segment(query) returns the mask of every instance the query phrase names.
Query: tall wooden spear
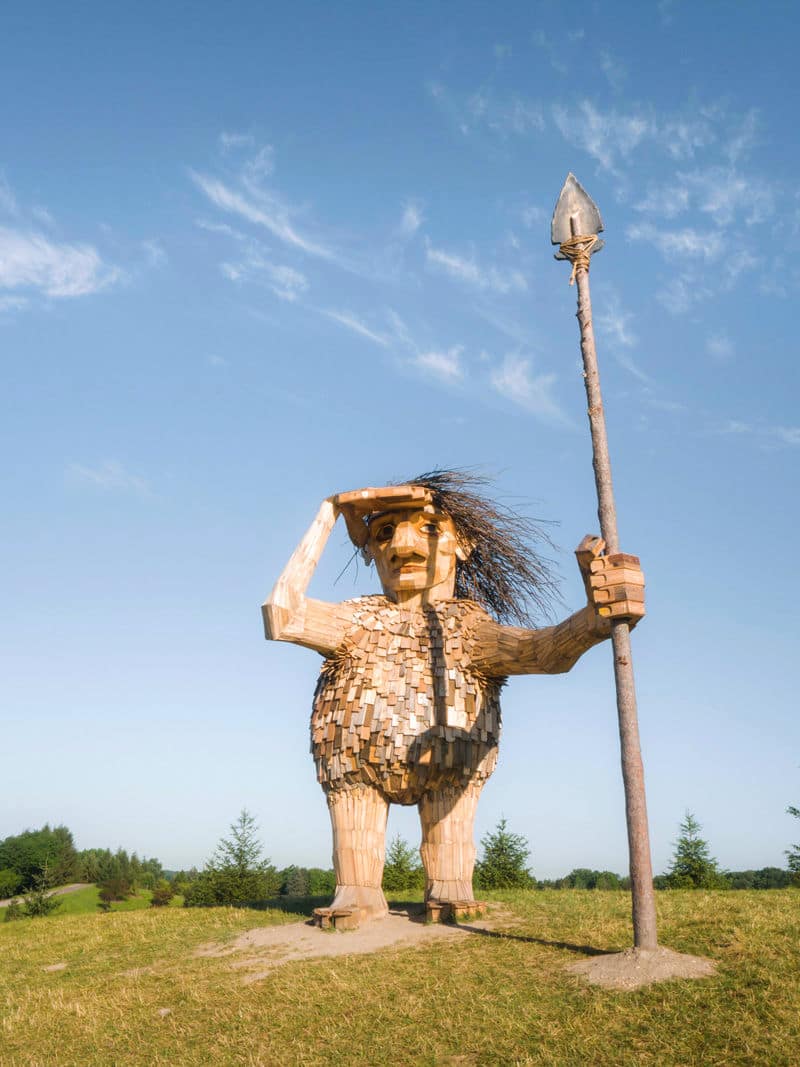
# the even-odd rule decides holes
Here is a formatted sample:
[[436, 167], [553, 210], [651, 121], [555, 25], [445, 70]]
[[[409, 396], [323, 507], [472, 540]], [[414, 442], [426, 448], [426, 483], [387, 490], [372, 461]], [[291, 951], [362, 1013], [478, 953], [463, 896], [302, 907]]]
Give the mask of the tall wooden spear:
[[[570, 260], [573, 269], [569, 284], [577, 283], [577, 316], [580, 326], [582, 356], [593, 452], [593, 461], [601, 533], [609, 557], [620, 552], [610, 463], [593, 330], [589, 278], [590, 256], [604, 246], [597, 235], [604, 229], [599, 211], [573, 174], [569, 173], [557, 201], [551, 225], [551, 241], [560, 246], [555, 258]], [[643, 770], [640, 745], [629, 624], [624, 618], [611, 618], [611, 628], [628, 836], [634, 935], [634, 946], [644, 952], [658, 949], [655, 906]]]

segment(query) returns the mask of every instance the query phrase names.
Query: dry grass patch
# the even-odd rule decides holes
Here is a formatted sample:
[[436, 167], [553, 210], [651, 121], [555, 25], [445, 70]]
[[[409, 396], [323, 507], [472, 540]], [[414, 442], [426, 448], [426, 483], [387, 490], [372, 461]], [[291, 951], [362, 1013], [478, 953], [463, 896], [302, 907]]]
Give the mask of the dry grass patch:
[[[261, 1064], [613, 1064], [794, 1065], [800, 1045], [800, 990], [797, 949], [800, 938], [800, 895], [796, 891], [658, 894], [661, 943], [718, 961], [719, 975], [697, 982], [670, 982], [628, 994], [596, 988], [566, 974], [565, 966], [594, 952], [628, 948], [630, 933], [629, 900], [623, 893], [571, 892], [493, 894], [503, 904], [491, 931], [376, 954], [289, 963], [271, 970], [263, 980], [246, 985], [233, 957], [204, 958], [193, 955], [200, 944], [230, 940], [249, 928], [298, 919], [281, 913], [228, 910], [168, 910], [34, 920], [0, 927], [1, 1063], [6, 1064]], [[56, 963], [68, 964], [60, 972], [43, 970]], [[346, 939], [347, 933], [318, 935]]]

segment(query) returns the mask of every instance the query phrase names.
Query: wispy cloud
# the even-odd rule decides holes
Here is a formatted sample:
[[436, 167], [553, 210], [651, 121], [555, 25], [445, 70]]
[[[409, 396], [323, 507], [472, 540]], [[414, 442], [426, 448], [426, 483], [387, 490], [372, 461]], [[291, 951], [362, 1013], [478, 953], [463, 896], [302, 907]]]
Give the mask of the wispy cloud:
[[195, 224], [198, 228], [208, 232], [221, 234], [242, 242], [248, 241], [247, 235], [231, 226], [225, 223], [212, 222], [202, 218], [195, 220]]
[[539, 132], [545, 129], [545, 120], [541, 106], [537, 103], [516, 95], [506, 99], [498, 99], [487, 90], [481, 90], [471, 96], [468, 101], [468, 107], [474, 123], [484, 125], [496, 133], [503, 135], [514, 134], [520, 136], [533, 132]]
[[684, 160], [693, 158], [697, 152], [713, 143], [716, 139], [716, 135], [707, 119], [703, 118], [694, 118], [679, 117], [665, 120], [659, 131], [659, 140], [669, 155], [675, 159]]
[[638, 338], [630, 325], [633, 318], [632, 313], [623, 311], [617, 298], [612, 295], [605, 302], [605, 309], [596, 316], [599, 329], [606, 337], [610, 341], [624, 347], [634, 347], [638, 342]]
[[614, 110], [602, 112], [590, 100], [583, 100], [576, 108], [570, 109], [559, 105], [554, 108], [554, 119], [561, 134], [567, 142], [586, 151], [602, 168], [615, 173], [620, 162], [624, 160], [647, 138], [653, 137], [656, 132], [656, 125], [652, 117], [639, 113], [624, 114]]
[[122, 464], [113, 460], [108, 460], [94, 467], [73, 463], [69, 464], [65, 472], [65, 478], [68, 484], [89, 487], [104, 491], [133, 491], [146, 496], [149, 492], [149, 485], [145, 479], [126, 470]]
[[800, 447], [800, 426], [773, 425], [735, 420], [729, 420], [718, 428], [716, 432], [726, 435], [749, 435], [761, 440], [764, 445], [775, 444], [784, 445], [788, 447]]
[[655, 247], [666, 257], [672, 259], [685, 257], [710, 261], [718, 259], [725, 247], [724, 236], [717, 231], [704, 231], [690, 227], [672, 231], [659, 228], [650, 223], [637, 223], [627, 226], [626, 233], [629, 239], [645, 241]]
[[544, 130], [546, 125], [544, 112], [540, 104], [517, 94], [507, 97], [498, 97], [491, 89], [483, 88], [465, 95], [450, 90], [439, 82], [433, 82], [428, 87], [431, 96], [440, 109], [462, 134], [466, 136], [479, 130], [487, 130], [500, 137], [523, 136]]
[[149, 239], [141, 242], [148, 266], [155, 268], [161, 267], [165, 265], [168, 258], [166, 252], [160, 242], [155, 239]]
[[612, 89], [618, 92], [622, 89], [627, 78], [627, 70], [620, 60], [609, 52], [605, 50], [600, 50], [600, 66]]
[[444, 351], [429, 351], [419, 353], [415, 360], [416, 365], [423, 370], [448, 383], [452, 383], [463, 377], [463, 369], [461, 363], [461, 358], [464, 346], [456, 345]]
[[725, 145], [725, 153], [732, 164], [736, 164], [741, 159], [747, 156], [755, 145], [759, 119], [757, 110], [753, 108], [748, 111], [739, 121], [737, 126], [729, 136]]
[[254, 139], [252, 134], [247, 133], [222, 131], [219, 136], [219, 145], [221, 150], [225, 153], [235, 149], [250, 148], [254, 147]]
[[689, 190], [683, 182], [676, 182], [672, 184], [656, 186], [650, 186], [646, 195], [638, 202], [633, 205], [634, 209], [644, 214], [652, 215], [657, 219], [669, 219], [687, 211], [690, 203], [690, 197]]
[[528, 288], [524, 275], [519, 270], [513, 269], [502, 270], [493, 266], [486, 268], [480, 266], [473, 255], [466, 257], [454, 252], [436, 248], [428, 242], [426, 248], [426, 257], [428, 265], [442, 270], [451, 277], [474, 287], [500, 294], [524, 291]]
[[375, 331], [351, 312], [331, 309], [320, 309], [322, 314], [357, 334], [384, 347], [390, 345], [387, 337]]
[[709, 336], [706, 341], [706, 350], [712, 357], [716, 361], [722, 363], [729, 362], [733, 356], [734, 350], [733, 344], [728, 336], [723, 333], [716, 333]]
[[19, 211], [15, 195], [2, 172], [0, 172], [0, 212], [13, 217], [17, 216]]
[[607, 294], [603, 304], [603, 310], [596, 315], [597, 329], [604, 343], [608, 345], [617, 363], [630, 373], [640, 382], [649, 386], [653, 385], [652, 378], [641, 369], [630, 351], [638, 345], [639, 339], [632, 326], [634, 315], [624, 310], [617, 294], [612, 291]]
[[500, 367], [493, 372], [490, 379], [492, 388], [507, 399], [530, 413], [547, 421], [564, 423], [568, 420], [552, 394], [557, 377], [553, 374], [537, 375], [533, 373], [530, 361], [517, 354], [507, 354]]
[[305, 275], [291, 266], [273, 263], [267, 257], [263, 249], [254, 241], [247, 249], [243, 256], [234, 261], [225, 261], [220, 264], [220, 271], [231, 281], [237, 283], [252, 283], [265, 284], [278, 298], [292, 302], [308, 290], [308, 281]]
[[657, 9], [663, 26], [667, 26], [672, 24], [674, 18], [675, 0], [658, 0]]
[[48, 227], [55, 227], [55, 220], [51, 212], [41, 205], [36, 205], [31, 208], [31, 216], [39, 223]]
[[730, 167], [717, 166], [680, 174], [679, 179], [690, 189], [699, 210], [710, 216], [717, 225], [727, 227], [735, 222], [753, 225], [762, 223], [775, 212], [775, 192], [770, 182], [760, 178], [750, 178]]
[[259, 148], [255, 155], [248, 159], [243, 166], [242, 175], [244, 184], [258, 195], [261, 191], [261, 182], [274, 173], [275, 165], [274, 148], [270, 145], [266, 145]]
[[537, 30], [532, 35], [532, 43], [544, 53], [553, 69], [558, 73], [563, 75], [567, 73], [569, 68], [564, 59], [564, 55], [569, 53], [562, 43], [557, 43], [542, 30]]
[[423, 215], [421, 207], [416, 201], [409, 201], [405, 206], [401, 220], [400, 227], [400, 231], [403, 236], [409, 237], [414, 235], [420, 228], [423, 222]]
[[90, 295], [108, 287], [121, 278], [121, 271], [105, 263], [94, 246], [52, 242], [39, 233], [0, 227], [0, 288], [38, 291], [46, 296], [56, 298], [67, 298]]
[[324, 245], [303, 235], [291, 222], [289, 209], [275, 198], [265, 193], [259, 203], [213, 177], [190, 171], [191, 178], [208, 199], [220, 209], [236, 215], [251, 223], [265, 228], [276, 238], [285, 244], [312, 256], [328, 260], [335, 259], [333, 251]]
[[28, 306], [28, 300], [24, 297], [13, 295], [0, 295], [0, 314], [10, 312], [21, 310]]
[[720, 228], [744, 224], [750, 226], [763, 223], [774, 214], [777, 191], [775, 185], [762, 177], [748, 176], [727, 165], [701, 168], [689, 171], [679, 171], [671, 182], [649, 187], [647, 195], [633, 206], [640, 213], [651, 216], [656, 222], [679, 215], [693, 209], [709, 217]]
[[521, 211], [521, 221], [526, 228], [532, 228], [544, 223], [548, 216], [544, 208], [538, 205], [525, 205]]

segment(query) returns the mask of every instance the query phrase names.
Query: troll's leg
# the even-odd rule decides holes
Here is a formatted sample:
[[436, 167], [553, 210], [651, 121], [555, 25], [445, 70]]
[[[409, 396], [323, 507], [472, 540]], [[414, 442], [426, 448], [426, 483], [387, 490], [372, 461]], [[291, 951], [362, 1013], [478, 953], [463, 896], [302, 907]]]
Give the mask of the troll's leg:
[[330, 792], [327, 797], [333, 832], [333, 861], [336, 878], [336, 893], [331, 908], [356, 906], [361, 908], [365, 917], [384, 917], [389, 911], [381, 886], [385, 852], [385, 836], [388, 812], [388, 802], [380, 792], [368, 786], [358, 786], [348, 790]]
[[461, 788], [452, 786], [426, 794], [419, 803], [422, 831], [421, 855], [426, 874], [426, 900], [447, 901], [474, 901], [472, 878], [476, 854], [473, 838], [473, 827], [477, 803], [483, 782], [471, 782]]

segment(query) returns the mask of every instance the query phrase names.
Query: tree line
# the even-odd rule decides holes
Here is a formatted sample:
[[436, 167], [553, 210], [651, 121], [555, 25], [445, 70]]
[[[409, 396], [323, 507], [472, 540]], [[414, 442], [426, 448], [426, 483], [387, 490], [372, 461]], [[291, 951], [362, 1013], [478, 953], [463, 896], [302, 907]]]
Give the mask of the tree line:
[[[291, 866], [280, 872], [264, 857], [254, 818], [244, 809], [202, 871], [180, 872], [175, 878], [176, 888], [183, 894], [185, 906], [242, 905], [287, 896], [328, 896], [334, 892], [334, 871]], [[680, 826], [670, 869], [653, 880], [656, 889], [766, 889], [800, 885], [800, 846], [789, 852], [789, 871], [776, 868], [736, 872], [723, 872], [711, 854], [709, 844], [700, 836], [701, 826], [689, 811]], [[525, 837], [510, 830], [506, 819], [502, 817], [495, 829], [481, 839], [482, 852], [475, 869], [474, 882], [476, 890], [512, 888], [527, 889], [573, 889], [630, 890], [630, 879], [614, 872], [577, 868], [558, 880], [536, 880], [529, 868], [530, 848]], [[426, 877], [417, 852], [398, 834], [387, 847], [382, 886], [388, 894], [423, 890]]]
[[[113, 901], [123, 900], [142, 889], [149, 889], [153, 906], [165, 906], [178, 894], [186, 907], [251, 905], [286, 897], [329, 897], [335, 890], [334, 870], [293, 865], [279, 871], [263, 854], [254, 817], [244, 808], [202, 870], [165, 872], [159, 860], [140, 857], [123, 849], [76, 849], [71, 831], [64, 826], [28, 830], [0, 841], [0, 897], [24, 897], [6, 910], [6, 918], [47, 914], [59, 905], [51, 888], [78, 880], [100, 886], [100, 908], [109, 910]], [[800, 886], [800, 844], [787, 849], [788, 870], [773, 867], [735, 872], [721, 870], [695, 816], [688, 810], [680, 826], [669, 871], [654, 878], [655, 889], [767, 889]], [[505, 817], [481, 839], [482, 852], [475, 869], [475, 889], [552, 889], [629, 890], [630, 879], [611, 871], [576, 868], [560, 879], [536, 879], [529, 869], [530, 849], [527, 838], [510, 830]], [[425, 877], [417, 851], [397, 835], [387, 849], [382, 888], [389, 894], [423, 890]], [[800, 820], [800, 808], [788, 807], [787, 812]]]
[[47, 824], [37, 830], [26, 830], [19, 834], [0, 840], [0, 899], [27, 893], [40, 884], [44, 873], [50, 886], [58, 886], [74, 882], [99, 883], [113, 878], [124, 879], [138, 887], [151, 888], [163, 875], [163, 868], [157, 859], [139, 858], [135, 851], [131, 854], [121, 848], [116, 850], [92, 848], [80, 851], [76, 849], [72, 832], [64, 825], [52, 827]]

